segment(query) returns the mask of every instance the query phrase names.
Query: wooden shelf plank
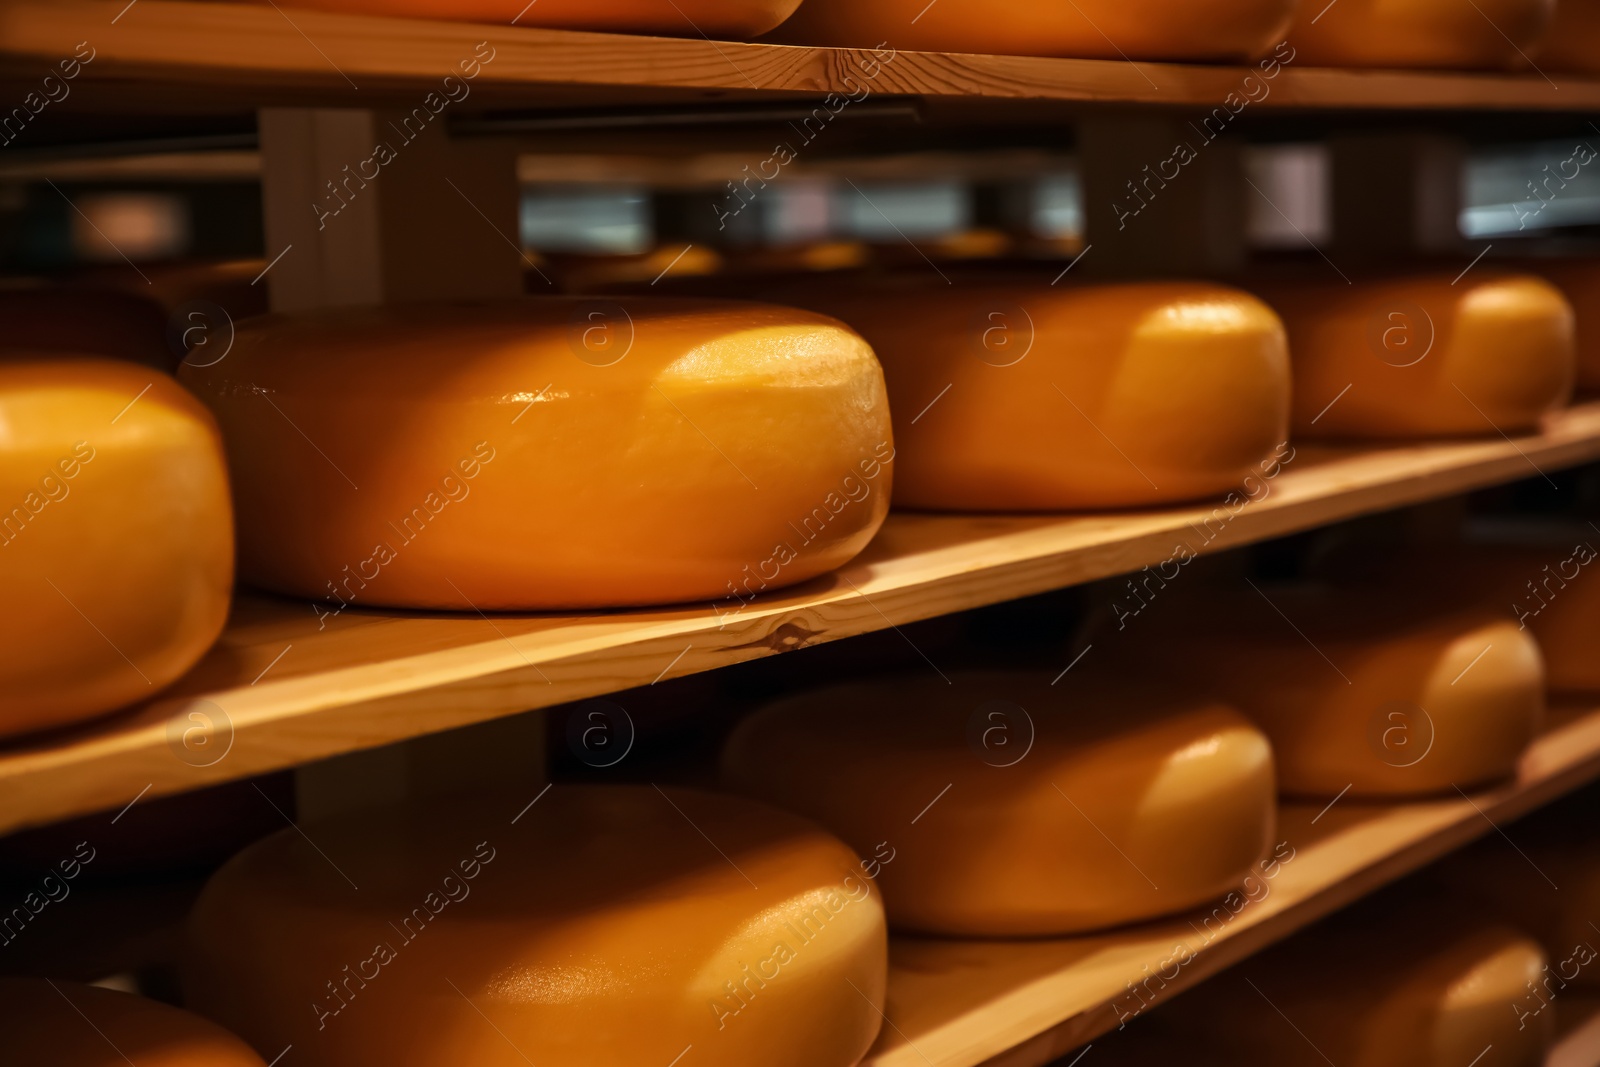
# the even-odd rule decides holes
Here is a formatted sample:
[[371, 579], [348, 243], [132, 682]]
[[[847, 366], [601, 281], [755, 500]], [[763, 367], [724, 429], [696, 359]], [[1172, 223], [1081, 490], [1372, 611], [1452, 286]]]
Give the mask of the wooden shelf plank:
[[[678, 99], [749, 100], [784, 94], [859, 93], [859, 79], [845, 83], [865, 51], [720, 42], [676, 39], [541, 30], [495, 25], [350, 16], [264, 5], [147, 0], [3, 0], [0, 4], [0, 50], [8, 80], [32, 81], [87, 38], [98, 53], [77, 84], [107, 86], [126, 107], [160, 88], [205, 87], [206, 95], [172, 93], [159, 97], [161, 108], [179, 111], [210, 106], [230, 88], [247, 90], [256, 104], [312, 93], [324, 106], [370, 106], [374, 94], [386, 91], [425, 92], [486, 38], [497, 51], [475, 86], [501, 100], [549, 101], [552, 89], [579, 89], [596, 99], [657, 103]], [[876, 94], [954, 98], [1021, 99], [1213, 107], [1238, 88], [1250, 68], [902, 51], [872, 84]], [[1576, 76], [1521, 75], [1312, 69], [1289, 66], [1253, 108], [1460, 109], [1584, 112], [1600, 107], [1600, 81]]]
[[150, 704], [81, 728], [0, 747], [0, 832], [123, 805], [140, 793], [170, 794], [742, 661], [1124, 573], [1171, 558], [1180, 541], [1200, 555], [1357, 516], [1465, 492], [1600, 458], [1600, 399], [1554, 415], [1538, 435], [1360, 449], [1301, 446], [1263, 496], [1233, 513], [1215, 502], [1171, 509], [1065, 516], [969, 516], [895, 513], [863, 555], [837, 573], [750, 601], [585, 615], [473, 615], [357, 610], [320, 620], [307, 602], [241, 595], [221, 641], [191, 674]]
[[[1293, 857], [1236, 914], [1225, 908], [1093, 936], [1030, 942], [970, 942], [892, 938], [888, 1017], [891, 1023], [862, 1067], [1040, 1067], [1116, 1029], [1124, 1016], [1137, 1016], [1142, 1000], [1128, 988], [1154, 973], [1175, 978], [1150, 984], [1147, 1005], [1159, 1003], [1324, 916], [1600, 775], [1600, 711], [1588, 706], [1559, 708], [1545, 733], [1523, 757], [1516, 780], [1489, 791], [1404, 804], [1341, 801], [1324, 812], [1322, 804], [1290, 804], [1282, 808], [1278, 837], [1294, 849]], [[1179, 944], [1186, 947], [1193, 959], [1175, 967]]]
[[1556, 1004], [1556, 1042], [1546, 1061], [1545, 1067], [1600, 1067], [1600, 995], [1590, 990], [1563, 990]]

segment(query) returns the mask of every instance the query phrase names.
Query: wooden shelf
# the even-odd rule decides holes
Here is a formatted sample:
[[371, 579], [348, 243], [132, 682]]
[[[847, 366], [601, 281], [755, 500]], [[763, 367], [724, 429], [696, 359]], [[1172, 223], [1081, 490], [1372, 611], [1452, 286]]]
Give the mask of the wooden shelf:
[[[98, 53], [74, 87], [91, 99], [72, 105], [207, 111], [232, 100], [246, 104], [313, 102], [326, 106], [372, 107], [387, 94], [416, 95], [437, 87], [440, 77], [487, 38], [498, 54], [474, 85], [488, 99], [536, 104], [582, 101], [608, 104], [747, 100], [858, 91], [845, 83], [862, 51], [552, 31], [495, 25], [337, 15], [274, 5], [136, 0], [3, 0], [0, 4], [0, 53], [3, 83], [28, 87], [87, 38]], [[902, 51], [874, 83], [875, 94], [933, 98], [1125, 103], [1210, 108], [1238, 89], [1248, 68]], [[1571, 75], [1526, 75], [1330, 70], [1288, 67], [1253, 109], [1448, 109], [1585, 112], [1600, 108], [1600, 81]]]
[[[1161, 970], [1172, 975], [1176, 946], [1185, 944], [1194, 956], [1153, 999], [1157, 1004], [1334, 911], [1600, 775], [1600, 711], [1590, 706], [1557, 710], [1546, 733], [1524, 755], [1515, 781], [1483, 793], [1402, 804], [1290, 804], [1281, 809], [1278, 837], [1296, 851], [1267, 884], [1270, 890], [1228, 920], [1199, 926], [1208, 911], [1095, 936], [1032, 942], [965, 942], [892, 938], [888, 1025], [864, 1067], [1039, 1067], [1117, 1028], [1122, 1014], [1134, 1012], [1140, 1002], [1127, 986]], [[1569, 1035], [1562, 1047], [1595, 1049], [1596, 1034], [1584, 1028]], [[1576, 1052], [1559, 1067], [1596, 1066], [1600, 1059], [1578, 1059]]]
[[[0, 832], [123, 805], [139, 795], [169, 794], [785, 651], [1124, 573], [1168, 559], [1181, 541], [1198, 553], [1213, 552], [1364, 514], [1444, 497], [1600, 458], [1600, 401], [1590, 401], [1552, 417], [1540, 435], [1362, 449], [1301, 446], [1262, 499], [1231, 514], [1214, 503], [1170, 509], [1074, 516], [957, 516], [896, 513], [863, 555], [837, 573], [718, 612], [710, 604], [590, 615], [457, 615], [351, 610], [320, 624], [309, 603], [242, 595], [220, 643], [187, 678], [146, 706], [79, 729], [0, 748]], [[207, 721], [219, 731], [197, 752], [184, 749], [182, 739], [204, 740]]]
[[1600, 1067], [1600, 994], [1590, 990], [1563, 990], [1560, 999], [1556, 1001], [1556, 1040], [1544, 1067]]

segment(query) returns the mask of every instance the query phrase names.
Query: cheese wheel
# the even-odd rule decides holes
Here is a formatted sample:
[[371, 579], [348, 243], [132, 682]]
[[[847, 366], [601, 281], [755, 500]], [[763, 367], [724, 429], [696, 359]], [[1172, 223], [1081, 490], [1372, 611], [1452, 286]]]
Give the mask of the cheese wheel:
[[801, 0], [540, 0], [534, 5], [522, 0], [293, 0], [293, 6], [353, 14], [471, 21], [530, 27], [692, 37], [747, 39], [772, 30], [793, 12]]
[[[1417, 909], [1404, 908], [1399, 919], [1366, 907], [1284, 943], [1272, 951], [1127, 1024], [1127, 1035], [1109, 1035], [1098, 1052], [1105, 1067], [1141, 1067], [1177, 1063], [1222, 1067], [1261, 1063], [1279, 1067], [1488, 1067], [1541, 1067], [1551, 1041], [1553, 1010], [1519, 1017], [1514, 1008], [1531, 1000], [1530, 985], [1542, 981], [1545, 958], [1538, 945], [1516, 929], [1499, 924], [1435, 923]], [[1141, 1002], [1126, 995], [1127, 1012]]]
[[0, 320], [6, 327], [0, 334], [0, 360], [30, 359], [45, 355], [121, 359], [168, 372], [175, 366], [178, 356], [167, 345], [167, 315], [158, 303], [143, 296], [106, 288], [80, 289], [38, 288], [0, 291]]
[[857, 278], [822, 280], [783, 291], [781, 299], [837, 316], [865, 335], [884, 364], [900, 447], [895, 503], [918, 508], [984, 511], [1036, 511], [1134, 506], [1218, 495], [1236, 486], [1285, 437], [1289, 402], [1289, 363], [1282, 324], [1263, 303], [1239, 291], [1202, 283], [1146, 283], [1078, 286], [982, 279], [947, 285], [936, 278], [896, 277], [873, 282]]
[[1543, 416], [1569, 401], [1575, 377], [1574, 312], [1557, 288], [1532, 276], [1474, 272], [1455, 285], [1451, 274], [1422, 274], [1375, 281], [1267, 281], [1252, 287], [1284, 318], [1293, 359], [1293, 432], [1307, 438], [1361, 439], [1509, 433], [1536, 429]]
[[602, 301], [555, 297], [498, 303], [458, 303], [264, 317], [241, 325], [231, 356], [208, 367], [184, 366], [183, 379], [214, 409], [222, 425], [239, 501], [241, 569], [249, 580], [270, 589], [326, 600], [334, 612], [352, 603], [463, 610], [580, 608], [737, 598], [804, 580], [844, 564], [867, 544], [887, 513], [894, 448], [880, 367], [866, 343], [837, 322], [809, 313], [758, 305], [627, 297]]
[[848, 848], [805, 821], [739, 798], [679, 789], [555, 786], [539, 797], [475, 798], [345, 817], [282, 832], [244, 851], [211, 878], [193, 912], [184, 981], [187, 1003], [245, 1036], [260, 1052], [293, 1043], [297, 1062], [305, 1067], [506, 1067], [670, 1063], [692, 1045], [694, 1062], [709, 1067], [850, 1067], [868, 1050], [880, 1027], [887, 968], [886, 927], [878, 895]]
[[1317, 66], [1482, 69], [1502, 69], [1525, 66], [1545, 33], [1559, 4], [1555, 0], [1339, 0], [1330, 6], [1315, 2], [1301, 4], [1288, 38], [1299, 54], [1297, 63]]
[[1292, 17], [1294, 0], [1214, 0], [1200, 5], [1189, 0], [1078, 0], [1074, 3], [988, 3], [983, 0], [940, 0], [931, 6], [924, 0], [808, 0], [771, 38], [782, 43], [870, 48], [888, 46], [903, 50], [966, 52], [1110, 59], [1233, 61], [1255, 58], [1280, 40]]
[[225, 467], [216, 426], [202, 406], [167, 376], [144, 368], [101, 360], [0, 362], [0, 603], [9, 606], [0, 619], [0, 736], [74, 723], [152, 696], [192, 666], [218, 637], [227, 615], [233, 575], [233, 526]]
[[[1515, 268], [1540, 276], [1558, 288], [1572, 305], [1575, 315], [1576, 381], [1580, 389], [1600, 389], [1600, 257], [1576, 256], [1561, 256], [1519, 260]], [[1595, 72], [1600, 73], [1600, 56], [1591, 56], [1596, 62]], [[1600, 22], [1600, 5], [1596, 5], [1596, 20]]]
[[1535, 55], [1535, 61], [1540, 69], [1553, 72], [1574, 72], [1600, 75], [1600, 4], [1593, 0], [1557, 0], [1554, 15]]
[[1381, 592], [1269, 586], [1235, 596], [1229, 591], [1212, 591], [1135, 621], [1135, 611], [1118, 611], [1130, 641], [1107, 631], [1103, 644], [1132, 670], [1151, 670], [1232, 704], [1255, 721], [1273, 742], [1280, 790], [1289, 796], [1403, 796], [1446, 792], [1512, 775], [1520, 754], [1536, 734], [1544, 710], [1544, 673], [1534, 638], [1503, 613], [1474, 610], [1424, 612], [1394, 606], [1392, 587]]
[[0, 978], [0, 1032], [5, 1034], [4, 1062], [32, 1067], [108, 1067], [129, 1062], [141, 1067], [262, 1067], [264, 1061], [236, 1037], [202, 1018], [151, 1000], [110, 989], [42, 979]]
[[1592, 566], [1600, 554], [1600, 537], [1586, 524], [1574, 524], [1566, 540], [1540, 546], [1521, 544], [1431, 544], [1377, 549], [1354, 545], [1328, 554], [1318, 563], [1319, 573], [1345, 584], [1357, 581], [1388, 589], [1409, 585], [1429, 602], [1471, 605], [1496, 612], [1534, 636], [1541, 650], [1548, 686], [1552, 691], [1600, 692], [1600, 566]]
[[1270, 845], [1275, 823], [1272, 754], [1263, 736], [1238, 713], [1216, 702], [1174, 699], [1107, 685], [1050, 686], [1048, 678], [1002, 673], [957, 674], [949, 683], [930, 672], [819, 689], [775, 702], [738, 724], [721, 757], [727, 786], [812, 817], [876, 862], [892, 926], [911, 931], [969, 936], [1051, 935], [1097, 929], [1175, 912], [1222, 895], [1246, 876]]

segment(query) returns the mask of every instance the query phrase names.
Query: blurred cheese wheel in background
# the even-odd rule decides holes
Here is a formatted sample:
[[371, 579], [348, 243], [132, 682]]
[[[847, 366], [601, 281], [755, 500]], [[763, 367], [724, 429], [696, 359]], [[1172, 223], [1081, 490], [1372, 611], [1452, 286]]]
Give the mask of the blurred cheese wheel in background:
[[1301, 4], [1288, 40], [1299, 53], [1295, 64], [1309, 66], [1471, 69], [1502, 69], [1526, 66], [1546, 32], [1558, 5], [1557, 0], [1342, 0], [1326, 5], [1314, 1]]
[[167, 314], [157, 302], [147, 297], [107, 288], [62, 288], [44, 286], [0, 290], [0, 360], [62, 355], [85, 356], [124, 360], [169, 372], [176, 364], [179, 356], [167, 346]]
[[1233, 705], [1254, 720], [1272, 741], [1281, 792], [1291, 796], [1404, 796], [1449, 791], [1509, 776], [1543, 718], [1545, 681], [1540, 652], [1533, 638], [1505, 614], [1478, 609], [1423, 612], [1405, 607], [1404, 586], [1369, 592], [1306, 586], [1268, 586], [1235, 595], [1234, 590], [1191, 591], [1185, 599], [1163, 605], [1158, 591], [1151, 618], [1124, 618], [1126, 635], [1108, 624], [1094, 640], [1133, 671], [1159, 670], [1162, 676]]
[[1264, 281], [1251, 287], [1281, 315], [1288, 331], [1293, 370], [1293, 432], [1298, 437], [1337, 439], [1409, 438], [1448, 435], [1490, 435], [1536, 430], [1542, 417], [1568, 403], [1576, 376], [1573, 308], [1553, 285], [1528, 275], [1497, 275], [1475, 272], [1456, 285], [1449, 274], [1422, 274], [1379, 281]]
[[[1542, 1067], [1551, 1039], [1554, 1010], [1520, 1019], [1514, 1007], [1533, 1000], [1529, 989], [1541, 981], [1546, 958], [1535, 941], [1510, 926], [1438, 919], [1408, 905], [1395, 914], [1366, 905], [1309, 930], [1127, 1023], [1126, 1030], [1097, 1041], [1096, 1054], [1107, 1067], [1146, 1067], [1178, 1063], [1217, 1067], [1267, 1063], [1275, 1067], [1460, 1067]], [[1129, 993], [1119, 1000], [1125, 1013], [1142, 1003]]]
[[1600, 4], [1593, 0], [1557, 0], [1554, 16], [1533, 58], [1539, 68], [1548, 71], [1575, 72], [1591, 74], [1600, 73]]
[[563, 292], [580, 294], [606, 291], [635, 285], [648, 286], [667, 275], [679, 278], [715, 275], [723, 269], [724, 256], [715, 249], [692, 245], [688, 248], [664, 247], [640, 254], [550, 254], [544, 258], [542, 270], [529, 275], [527, 291], [535, 295], [550, 292], [546, 277]]
[[167, 376], [132, 365], [98, 360], [0, 362], [0, 602], [9, 606], [0, 618], [0, 736], [70, 724], [153, 696], [194, 664], [219, 636], [228, 611], [233, 577], [233, 522], [225, 467], [216, 425], [201, 405]]
[[982, 0], [942, 0], [930, 5], [924, 0], [808, 0], [771, 38], [789, 44], [1112, 59], [1235, 61], [1256, 58], [1280, 40], [1294, 12], [1294, 0], [1212, 0], [1201, 5], [1190, 0], [1078, 0], [1074, 3], [987, 3]]
[[692, 1044], [694, 1062], [711, 1067], [851, 1067], [867, 1051], [881, 1025], [888, 945], [880, 897], [849, 849], [808, 822], [743, 799], [683, 789], [554, 786], [533, 805], [523, 796], [463, 799], [419, 808], [396, 807], [288, 829], [244, 851], [212, 878], [192, 914], [185, 1002], [274, 1054], [290, 1043], [304, 1067], [511, 1067], [670, 1062]]
[[131, 1063], [141, 1067], [262, 1067], [264, 1062], [234, 1035], [195, 1015], [132, 994], [74, 983], [36, 979], [0, 978], [0, 1031], [5, 1034], [4, 1062], [33, 1067], [110, 1067], [114, 1064]]
[[894, 448], [880, 367], [866, 343], [839, 323], [807, 312], [750, 304], [619, 297], [615, 302], [552, 298], [500, 303], [459, 303], [265, 317], [241, 325], [232, 355], [210, 367], [184, 366], [183, 379], [215, 410], [227, 441], [241, 521], [241, 572], [265, 588], [322, 599], [335, 611], [350, 603], [462, 610], [584, 608], [739, 598], [813, 577], [847, 562], [867, 544], [887, 514]]
[[910, 931], [967, 936], [1051, 935], [1097, 929], [1175, 912], [1222, 895], [1242, 880], [1271, 845], [1275, 816], [1272, 754], [1262, 734], [1232, 708], [1202, 699], [1174, 699], [1096, 682], [1050, 687], [1048, 677], [1006, 673], [957, 674], [950, 683], [930, 672], [818, 689], [770, 704], [736, 726], [722, 754], [723, 780], [729, 787], [815, 819], [874, 861], [892, 926]]
[[[1573, 256], [1517, 260], [1516, 268], [1541, 277], [1561, 290], [1572, 306], [1575, 314], [1576, 382], [1579, 389], [1600, 389], [1600, 257]], [[1600, 51], [1591, 55], [1596, 61], [1596, 71], [1600, 73]], [[1600, 4], [1596, 4], [1596, 18], [1600, 22]], [[1593, 49], [1600, 49], [1600, 41], [1594, 41]]]
[[900, 277], [878, 280], [850, 278], [803, 284], [782, 291], [779, 298], [838, 317], [866, 336], [883, 363], [897, 430], [896, 504], [920, 508], [983, 511], [1037, 511], [1135, 506], [1218, 495], [1236, 486], [1285, 437], [1289, 402], [1289, 362], [1282, 325], [1270, 309], [1246, 293], [1205, 283], [1146, 283], [1080, 286], [992, 280], [942, 281]]
[[[541, 0], [531, 5], [524, 0], [293, 0], [293, 6], [354, 14], [470, 21], [519, 26], [692, 37], [747, 39], [772, 30], [794, 11], [800, 0]], [[494, 49], [479, 45], [478, 60], [492, 62]]]

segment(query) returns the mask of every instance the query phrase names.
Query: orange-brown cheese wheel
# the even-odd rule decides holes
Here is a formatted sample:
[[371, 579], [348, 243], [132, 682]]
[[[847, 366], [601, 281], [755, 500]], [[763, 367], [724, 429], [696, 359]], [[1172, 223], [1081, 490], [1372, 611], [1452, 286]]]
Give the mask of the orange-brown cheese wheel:
[[[355, 14], [473, 21], [518, 26], [676, 36], [748, 39], [775, 28], [794, 11], [800, 0], [540, 0], [532, 5], [523, 0], [293, 0], [294, 6]], [[492, 64], [496, 51], [480, 47], [477, 60]], [[474, 78], [484, 69], [480, 66], [468, 75]]]
[[1275, 823], [1273, 759], [1265, 737], [1235, 710], [1203, 700], [1176, 701], [1122, 691], [1051, 688], [1048, 678], [1002, 673], [955, 675], [951, 684], [932, 673], [828, 687], [784, 699], [755, 713], [736, 728], [722, 756], [723, 780], [729, 787], [806, 815], [834, 831], [875, 864], [892, 926], [912, 931], [973, 936], [1050, 935], [1102, 928], [1182, 910], [1225, 893], [1244, 878], [1269, 847]]
[[670, 1063], [692, 1046], [693, 1061], [710, 1067], [851, 1067], [868, 1050], [881, 1024], [888, 942], [879, 895], [854, 854], [810, 823], [741, 798], [680, 789], [554, 786], [541, 797], [475, 798], [345, 817], [285, 831], [248, 848], [212, 877], [192, 914], [184, 985], [188, 1004], [234, 1029], [262, 1051], [294, 1045], [295, 1062], [309, 1067], [527, 1067], [592, 1067], [596, 1064]]
[[1142, 995], [1153, 997], [1155, 982], [1147, 981], [1118, 1001], [1128, 1019], [1125, 1033], [1108, 1035], [1094, 1050], [1106, 1067], [1147, 1067], [1176, 1063], [1215, 1067], [1262, 1063], [1280, 1067], [1347, 1067], [1542, 1067], [1551, 1038], [1554, 1009], [1535, 1014], [1522, 1005], [1538, 1003], [1529, 990], [1544, 978], [1545, 957], [1537, 944], [1515, 929], [1499, 925], [1416, 932], [1409, 924], [1367, 914], [1368, 925], [1340, 922], [1289, 940], [1267, 956], [1211, 980], [1169, 1004], [1136, 1015]]
[[1282, 317], [1288, 331], [1293, 369], [1293, 431], [1298, 437], [1342, 439], [1403, 438], [1448, 435], [1492, 435], [1536, 429], [1542, 417], [1568, 403], [1576, 376], [1573, 308], [1553, 285], [1528, 275], [1493, 276], [1484, 271], [1453, 284], [1451, 274], [1427, 274], [1376, 281], [1266, 282], [1253, 287]]
[[0, 978], [0, 1062], [19, 1067], [104, 1067], [130, 1063], [143, 1067], [261, 1067], [265, 1062], [236, 1037], [205, 1019], [145, 998], [103, 988], [42, 979]]
[[229, 608], [233, 573], [233, 521], [221, 444], [215, 424], [203, 407], [168, 376], [136, 366], [98, 360], [0, 362], [0, 602], [9, 606], [0, 619], [0, 736], [75, 723], [153, 695], [192, 666], [219, 636]]
[[[1557, 287], [1569, 301], [1575, 312], [1576, 380], [1579, 388], [1591, 390], [1600, 389], [1600, 257], [1580, 256], [1560, 256], [1518, 261], [1517, 268], [1541, 277]], [[1600, 73], [1600, 54], [1596, 54], [1596, 71]]]
[[1593, 0], [1558, 0], [1554, 15], [1534, 57], [1535, 64], [1542, 70], [1593, 74], [1600, 73], [1600, 4]]
[[839, 317], [866, 336], [883, 363], [900, 446], [895, 489], [897, 504], [929, 509], [1034, 511], [1143, 505], [1219, 495], [1240, 483], [1287, 434], [1289, 362], [1282, 323], [1261, 301], [1236, 290], [1203, 283], [1149, 283], [1079, 286], [987, 281], [943, 282], [898, 278], [877, 284], [846, 278], [796, 286], [781, 297]]
[[866, 342], [839, 323], [811, 313], [760, 305], [620, 297], [615, 302], [552, 298], [264, 317], [241, 325], [232, 354], [209, 367], [184, 366], [183, 379], [213, 408], [222, 426], [238, 498], [242, 574], [260, 586], [326, 601], [317, 611], [376, 604], [461, 610], [581, 608], [703, 600], [739, 603], [761, 590], [799, 582], [844, 564], [867, 544], [887, 514], [894, 449], [881, 369]]
[[[1503, 613], [1471, 609], [1397, 615], [1383, 594], [1272, 586], [1258, 593], [1208, 595], [1150, 619], [1124, 618], [1127, 641], [1108, 625], [1103, 644], [1137, 670], [1153, 669], [1237, 707], [1256, 722], [1272, 741], [1281, 792], [1294, 796], [1402, 796], [1434, 793], [1488, 782], [1513, 773], [1520, 754], [1535, 735], [1543, 715], [1545, 682], [1541, 656], [1534, 638]], [[1151, 608], [1161, 608], [1159, 590]]]
[[0, 291], [0, 360], [34, 359], [45, 355], [120, 359], [167, 371], [176, 366], [178, 356], [167, 344], [168, 317], [159, 303], [144, 296], [105, 288], [82, 289], [42, 288]]
[[1338, 0], [1331, 4], [1312, 0], [1301, 4], [1288, 38], [1298, 53], [1297, 64], [1343, 67], [1502, 69], [1527, 65], [1558, 7], [1557, 0]]
[[1079, 0], [1075, 3], [987, 3], [982, 0], [873, 0], [808, 0], [772, 37], [784, 43], [907, 50], [969, 52], [1112, 59], [1233, 61], [1255, 58], [1280, 40], [1292, 17], [1294, 0], [1215, 0], [1202, 4], [1184, 0]]

